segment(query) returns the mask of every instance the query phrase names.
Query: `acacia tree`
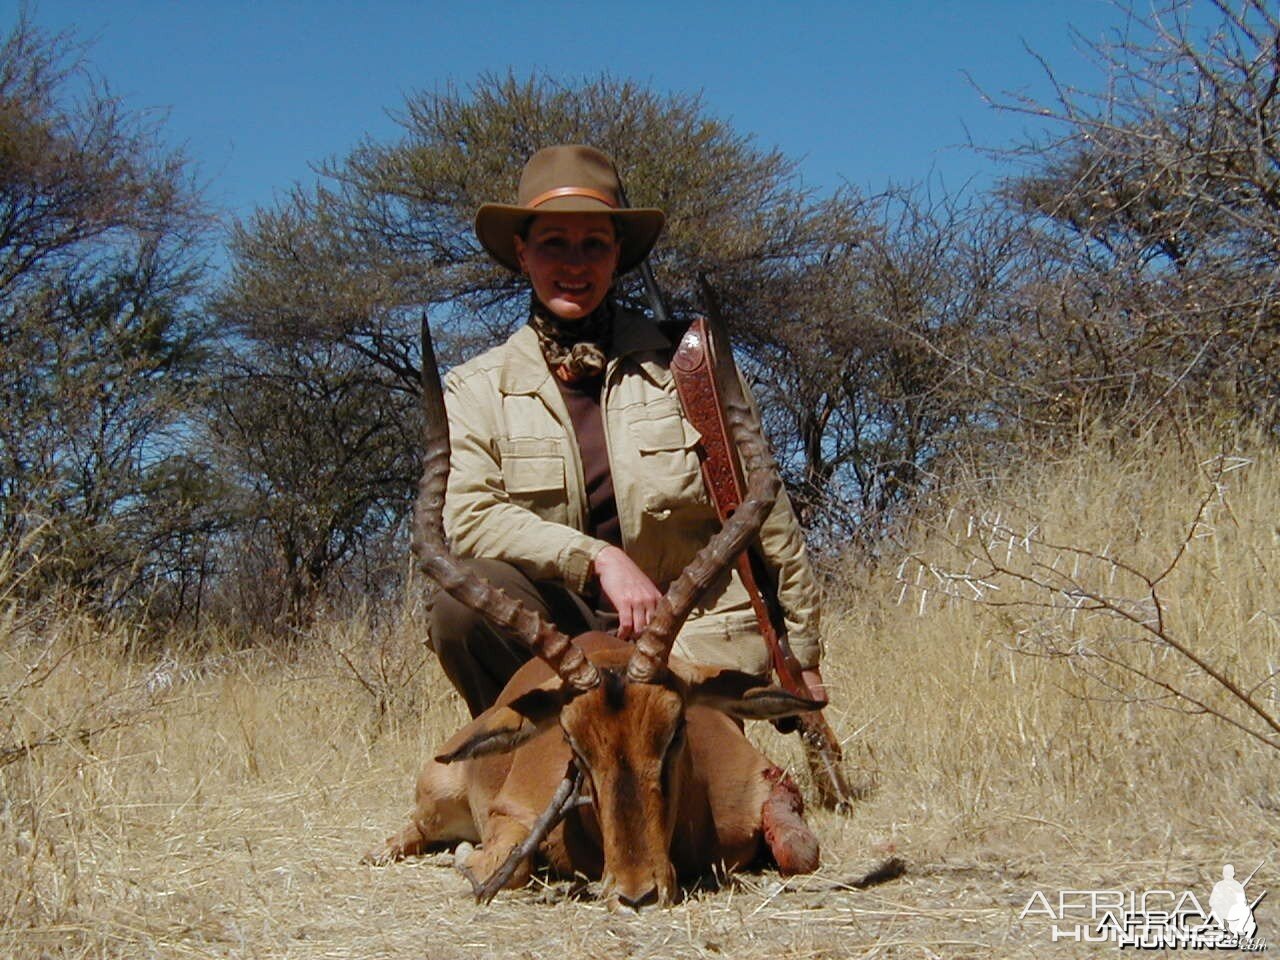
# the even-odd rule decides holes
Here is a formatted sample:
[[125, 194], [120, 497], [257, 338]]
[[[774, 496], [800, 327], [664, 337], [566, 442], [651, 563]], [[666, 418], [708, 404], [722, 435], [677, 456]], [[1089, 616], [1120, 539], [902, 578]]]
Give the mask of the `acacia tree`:
[[898, 189], [866, 204], [877, 225], [851, 250], [765, 288], [740, 287], [733, 294], [747, 299], [768, 322], [750, 333], [759, 350], [748, 359], [783, 468], [813, 539], [836, 550], [852, 542], [871, 550], [916, 498], [937, 486], [936, 472], [971, 446], [989, 443], [993, 411], [978, 349], [1003, 308], [1002, 288], [1015, 281], [1022, 267], [1019, 223], [980, 202], [934, 199], [918, 189]]
[[[971, 358], [996, 438], [1008, 438], [1024, 462], [1035, 464], [1065, 452], [1058, 464], [1088, 475], [1115, 450], [1080, 450], [1079, 438], [1121, 438], [1132, 461], [1156, 470], [1166, 443], [1154, 427], [1263, 425], [1276, 437], [1280, 335], [1276, 258], [1280, 226], [1280, 19], [1271, 3], [1212, 3], [1217, 19], [1208, 29], [1193, 26], [1207, 8], [1179, 2], [1137, 17], [1113, 41], [1090, 46], [1105, 74], [1095, 92], [1059, 86], [1056, 102], [1002, 101], [1049, 125], [1049, 132], [1013, 153], [1026, 168], [1002, 184], [999, 197], [1024, 224], [1014, 280], [1004, 285]], [[1181, 518], [1170, 521], [1144, 503], [1131, 502], [1132, 529], [1116, 540], [1117, 523], [1101, 523], [1097, 542], [1083, 542], [1070, 517], [1028, 508], [1007, 482], [987, 483], [998, 460], [986, 458], [972, 497], [954, 498], [936, 532], [954, 551], [946, 563], [908, 557], [900, 568], [903, 591], [931, 592], [996, 608], [1001, 629], [1020, 652], [1063, 660], [1101, 703], [1154, 705], [1216, 720], [1271, 748], [1280, 748], [1280, 716], [1262, 693], [1275, 678], [1271, 639], [1247, 611], [1225, 645], [1222, 626], [1240, 588], [1256, 596], [1274, 579], [1258, 548], [1230, 544], [1230, 531], [1255, 531], [1260, 524], [1238, 518], [1230, 492], [1247, 460], [1203, 450], [1201, 429], [1182, 432], [1177, 482], [1164, 485], [1181, 496], [1190, 476], [1199, 488]], [[1221, 574], [1219, 563], [1196, 562], [1208, 537], [1219, 555], [1241, 554], [1254, 569]], [[1016, 489], [1040, 471], [1013, 469]], [[1039, 495], [1062, 511], [1063, 491]], [[1240, 436], [1227, 429], [1227, 451]]]
[[[527, 312], [527, 287], [484, 255], [472, 233], [473, 213], [487, 199], [514, 197], [518, 175], [526, 158], [540, 146], [560, 142], [591, 142], [615, 156], [634, 204], [662, 206], [670, 221], [653, 261], [677, 313], [698, 303], [696, 275], [764, 277], [845, 249], [865, 230], [859, 203], [847, 194], [819, 200], [801, 186], [793, 163], [776, 151], [762, 151], [726, 124], [707, 116], [697, 96], [661, 96], [633, 83], [602, 77], [575, 83], [487, 76], [466, 92], [453, 89], [410, 97], [401, 120], [405, 136], [393, 144], [365, 143], [345, 159], [323, 165], [324, 182], [314, 190], [296, 190], [274, 209], [260, 212], [234, 232], [232, 278], [219, 301], [220, 314], [254, 337], [336, 339], [399, 377], [407, 389], [417, 390], [416, 341], [420, 308], [448, 303], [442, 327], [484, 342], [505, 335]], [[643, 307], [639, 283], [633, 278], [618, 291], [625, 302]]]
[[202, 473], [183, 450], [183, 423], [196, 398], [206, 331], [192, 299], [201, 271], [192, 251], [197, 250], [204, 221], [182, 157], [160, 148], [157, 130], [124, 111], [77, 59], [77, 50], [66, 37], [45, 35], [21, 19], [0, 49], [0, 550], [42, 560], [33, 590], [52, 579], [86, 591], [91, 598], [110, 606], [139, 593], [145, 584], [190, 574], [189, 552], [180, 547], [209, 522], [193, 508], [204, 499]]

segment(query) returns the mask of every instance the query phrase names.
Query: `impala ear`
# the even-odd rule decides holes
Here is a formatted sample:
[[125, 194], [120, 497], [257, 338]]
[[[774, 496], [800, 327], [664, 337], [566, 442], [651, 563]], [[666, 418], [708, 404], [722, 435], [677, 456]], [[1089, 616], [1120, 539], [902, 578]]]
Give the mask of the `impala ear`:
[[493, 707], [481, 714], [460, 730], [445, 743], [435, 757], [436, 761], [444, 764], [486, 755], [511, 751], [537, 733], [537, 727], [515, 711], [507, 707]]
[[792, 693], [776, 685], [762, 685], [760, 677], [733, 670], [682, 665], [681, 675], [690, 686], [689, 703], [708, 706], [740, 719], [772, 720], [821, 709], [825, 704]]
[[737, 699], [722, 701], [716, 704], [717, 708], [730, 715], [741, 719], [774, 720], [822, 709], [827, 704], [796, 695], [776, 685], [751, 688]]
[[467, 724], [443, 745], [434, 760], [445, 764], [481, 756], [511, 751], [555, 723], [565, 702], [564, 688], [559, 679], [555, 678], [546, 684], [536, 687], [504, 704], [493, 706]]

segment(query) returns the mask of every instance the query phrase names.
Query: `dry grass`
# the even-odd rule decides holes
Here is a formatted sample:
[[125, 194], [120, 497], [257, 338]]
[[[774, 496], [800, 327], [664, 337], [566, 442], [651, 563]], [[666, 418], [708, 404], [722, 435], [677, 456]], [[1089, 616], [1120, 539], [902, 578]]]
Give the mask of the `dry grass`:
[[[1021, 605], [994, 608], [916, 586], [912, 566], [851, 574], [830, 605], [828, 672], [836, 693], [830, 720], [847, 740], [851, 774], [870, 790], [853, 815], [810, 814], [825, 847], [821, 873], [784, 882], [772, 874], [735, 877], [666, 911], [619, 914], [561, 884], [503, 895], [490, 908], [477, 908], [443, 856], [374, 869], [357, 865], [360, 852], [400, 824], [419, 760], [464, 716], [423, 649], [412, 615], [393, 630], [334, 624], [290, 656], [175, 649], [163, 658], [138, 656], [126, 631], [104, 631], [76, 615], [0, 621], [0, 745], [50, 740], [0, 769], [0, 955], [20, 957], [942, 957], [1073, 955], [1069, 946], [1050, 947], [1045, 923], [1017, 917], [1033, 890], [1186, 887], [1204, 896], [1225, 861], [1247, 870], [1267, 859], [1253, 889], [1280, 885], [1280, 779], [1276, 753], [1219, 721], [1138, 702], [1098, 686], [1081, 664], [1061, 656], [1030, 656], [1065, 638], [1100, 643], [1117, 630], [1109, 618]], [[963, 570], [972, 552], [966, 518], [992, 510], [1039, 526], [1044, 538], [1121, 554], [1136, 567], [1158, 566], [1184, 535], [1205, 490], [1199, 455], [1146, 450], [1110, 460], [1086, 456], [1017, 478], [998, 503], [958, 497], [949, 520], [913, 536], [910, 554], [925, 572]], [[1172, 626], [1244, 677], [1276, 669], [1280, 610], [1280, 494], [1275, 453], [1253, 449], [1167, 588]], [[908, 862], [906, 877], [862, 891], [852, 883], [890, 854]], [[797, 744], [765, 727], [754, 732], [776, 760], [799, 764]], [[1280, 936], [1279, 913], [1268, 897], [1257, 914], [1263, 936]], [[1262, 683], [1256, 694], [1276, 709], [1275, 684]]]

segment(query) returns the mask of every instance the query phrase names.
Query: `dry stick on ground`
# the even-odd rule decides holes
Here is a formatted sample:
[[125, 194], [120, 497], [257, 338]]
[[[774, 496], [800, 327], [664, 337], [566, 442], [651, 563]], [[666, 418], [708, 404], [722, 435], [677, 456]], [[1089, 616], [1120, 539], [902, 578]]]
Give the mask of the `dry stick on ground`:
[[74, 741], [84, 743], [103, 733], [135, 725], [143, 721], [142, 710], [118, 716], [94, 727], [70, 725], [39, 739], [9, 744], [0, 746], [0, 768], [23, 759], [41, 748]]
[[[175, 701], [165, 700], [125, 706], [116, 710], [104, 720], [94, 725], [80, 723], [73, 720], [55, 724], [53, 731], [37, 739], [24, 739], [0, 745], [0, 768], [23, 759], [42, 748], [70, 742], [88, 743], [91, 739], [104, 733], [141, 724], [153, 718], [159, 709]], [[102, 707], [112, 699], [113, 695], [108, 696], [86, 706], [86, 710]], [[10, 728], [15, 725], [10, 717]]]
[[520, 863], [532, 855], [551, 830], [573, 809], [584, 802], [585, 798], [578, 796], [584, 776], [575, 759], [571, 760], [565, 776], [553, 795], [547, 807], [534, 823], [528, 836], [523, 842], [515, 846], [501, 866], [482, 883], [462, 861], [458, 860], [458, 869], [471, 883], [477, 903], [483, 905], [490, 903], [499, 891], [503, 889], [514, 874]]
[[42, 668], [41, 664], [52, 651], [55, 644], [51, 641], [46, 641], [45, 647], [36, 662], [27, 666], [24, 676], [19, 680], [6, 692], [0, 696], [0, 704], [6, 704], [16, 701], [19, 695], [37, 688], [50, 678], [62, 664], [68, 661], [77, 653], [87, 647], [87, 642], [70, 645]]

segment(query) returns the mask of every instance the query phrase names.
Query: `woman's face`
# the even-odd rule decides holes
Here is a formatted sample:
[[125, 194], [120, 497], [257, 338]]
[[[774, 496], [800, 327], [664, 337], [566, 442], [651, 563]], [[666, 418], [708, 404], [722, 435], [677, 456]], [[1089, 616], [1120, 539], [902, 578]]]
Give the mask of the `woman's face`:
[[536, 215], [530, 225], [526, 239], [516, 236], [515, 250], [522, 268], [530, 279], [536, 296], [554, 315], [566, 320], [576, 320], [587, 316], [603, 302], [610, 288], [619, 261], [620, 247], [611, 216], [604, 213], [549, 213]]

